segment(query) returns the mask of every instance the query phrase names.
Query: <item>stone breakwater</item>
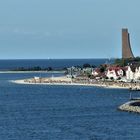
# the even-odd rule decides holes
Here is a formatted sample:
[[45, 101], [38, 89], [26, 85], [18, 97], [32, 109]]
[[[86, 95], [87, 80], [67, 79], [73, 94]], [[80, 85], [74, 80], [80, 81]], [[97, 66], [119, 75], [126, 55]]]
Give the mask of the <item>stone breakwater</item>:
[[119, 107], [118, 109], [122, 111], [131, 112], [140, 113], [140, 100], [132, 100], [134, 101], [130, 101], [120, 106]]

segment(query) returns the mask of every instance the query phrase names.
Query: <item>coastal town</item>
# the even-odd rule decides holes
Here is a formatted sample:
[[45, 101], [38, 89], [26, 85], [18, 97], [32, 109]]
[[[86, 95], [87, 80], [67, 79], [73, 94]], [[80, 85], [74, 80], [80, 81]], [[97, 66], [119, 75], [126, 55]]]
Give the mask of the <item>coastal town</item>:
[[27, 79], [20, 81], [15, 81], [18, 82], [26, 84], [66, 84], [73, 85], [71, 84], [82, 85], [99, 86], [103, 87], [126, 88], [131, 89], [129, 88], [136, 89], [140, 89], [140, 68], [139, 64], [131, 64], [127, 66], [121, 66], [114, 64], [105, 64], [95, 68], [87, 64], [86, 63], [87, 66], [83, 68], [79, 67], [75, 67], [67, 68], [67, 72], [66, 70], [64, 76], [58, 77], [52, 77], [54, 76], [48, 78], [40, 77], [35, 77], [28, 79]]
[[140, 140], [140, 46], [140, 0], [62, 0], [0, 0], [0, 17], [1, 21], [0, 26], [0, 140]]
[[[122, 58], [120, 59], [116, 59], [111, 63], [107, 63], [97, 66], [93, 66], [87, 63], [82, 66], [74, 66], [66, 69], [64, 75], [60, 77], [49, 77], [49, 78], [35, 77], [28, 79], [18, 80], [12, 81], [19, 84], [39, 84], [60, 85], [69, 85], [90, 86], [95, 86], [107, 88], [123, 88], [128, 89], [134, 91], [140, 91], [140, 57], [134, 57], [130, 44], [128, 29], [122, 29]], [[140, 113], [140, 98], [132, 98], [131, 92], [130, 94], [130, 101], [129, 101], [118, 107], [119, 110], [123, 111]]]
[[122, 29], [122, 58], [120, 59], [114, 59], [112, 63], [108, 62], [98, 66], [91, 65], [87, 63], [88, 64], [83, 64], [83, 66], [73, 66], [69, 68], [66, 68], [63, 76], [59, 77], [52, 77], [54, 76], [48, 78], [42, 77], [35, 77], [28, 79], [21, 80], [17, 80], [15, 81], [16, 83], [29, 84], [54, 84], [81, 85], [108, 87], [115, 88], [125, 88], [135, 90], [140, 90], [140, 58], [138, 57], [134, 57], [130, 44], [130, 40], [129, 36], [128, 29]]

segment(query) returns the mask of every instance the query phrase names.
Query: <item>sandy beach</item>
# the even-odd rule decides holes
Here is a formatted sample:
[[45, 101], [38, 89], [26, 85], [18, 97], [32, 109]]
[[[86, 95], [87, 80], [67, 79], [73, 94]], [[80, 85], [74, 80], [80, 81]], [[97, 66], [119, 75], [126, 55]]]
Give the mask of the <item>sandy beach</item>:
[[97, 87], [110, 88], [119, 89], [117, 88], [122, 89], [129, 89], [130, 87], [130, 85], [129, 84], [125, 85], [120, 84], [112, 82], [111, 84], [111, 82], [109, 83], [105, 82], [107, 83], [103, 82], [90, 82], [92, 83], [86, 82], [82, 82], [84, 83], [80, 82], [74, 81], [70, 78], [68, 78], [64, 76], [62, 77], [56, 77], [46, 78], [36, 79], [38, 78], [34, 79], [35, 78], [27, 79], [16, 80], [10, 81], [17, 84], [22, 84], [37, 85], [70, 85], [85, 86], [93, 86]]

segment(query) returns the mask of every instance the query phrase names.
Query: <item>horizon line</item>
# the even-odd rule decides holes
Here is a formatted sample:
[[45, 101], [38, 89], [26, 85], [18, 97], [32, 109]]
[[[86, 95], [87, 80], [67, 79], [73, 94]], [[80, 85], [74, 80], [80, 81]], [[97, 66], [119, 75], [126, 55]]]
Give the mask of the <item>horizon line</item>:
[[69, 60], [78, 59], [76, 60], [81, 59], [121, 59], [119, 57], [117, 58], [118, 57], [104, 58], [100, 58], [96, 57], [98, 58], [0, 58], [0, 60], [64, 60], [64, 59]]

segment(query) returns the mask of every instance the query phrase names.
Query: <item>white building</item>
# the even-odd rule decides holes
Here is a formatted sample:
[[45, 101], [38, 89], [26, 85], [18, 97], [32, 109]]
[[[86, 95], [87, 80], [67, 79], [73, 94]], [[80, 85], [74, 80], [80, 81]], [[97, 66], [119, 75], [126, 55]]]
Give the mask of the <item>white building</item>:
[[136, 67], [135, 74], [135, 78], [136, 80], [140, 80], [140, 67], [138, 67], [137, 69]]
[[100, 70], [101, 69], [97, 68], [92, 71], [92, 75], [95, 76], [95, 77], [100, 75]]
[[130, 81], [133, 80], [139, 80], [140, 78], [140, 67], [133, 68], [129, 66], [128, 65], [126, 72], [126, 79]]
[[126, 79], [130, 81], [130, 80], [134, 80], [135, 76], [135, 75], [130, 66], [128, 66], [126, 72]]
[[114, 78], [112, 79], [117, 80], [118, 78], [122, 78], [124, 76], [124, 72], [121, 68], [117, 67], [111, 67], [107, 70], [106, 75], [109, 79]]

